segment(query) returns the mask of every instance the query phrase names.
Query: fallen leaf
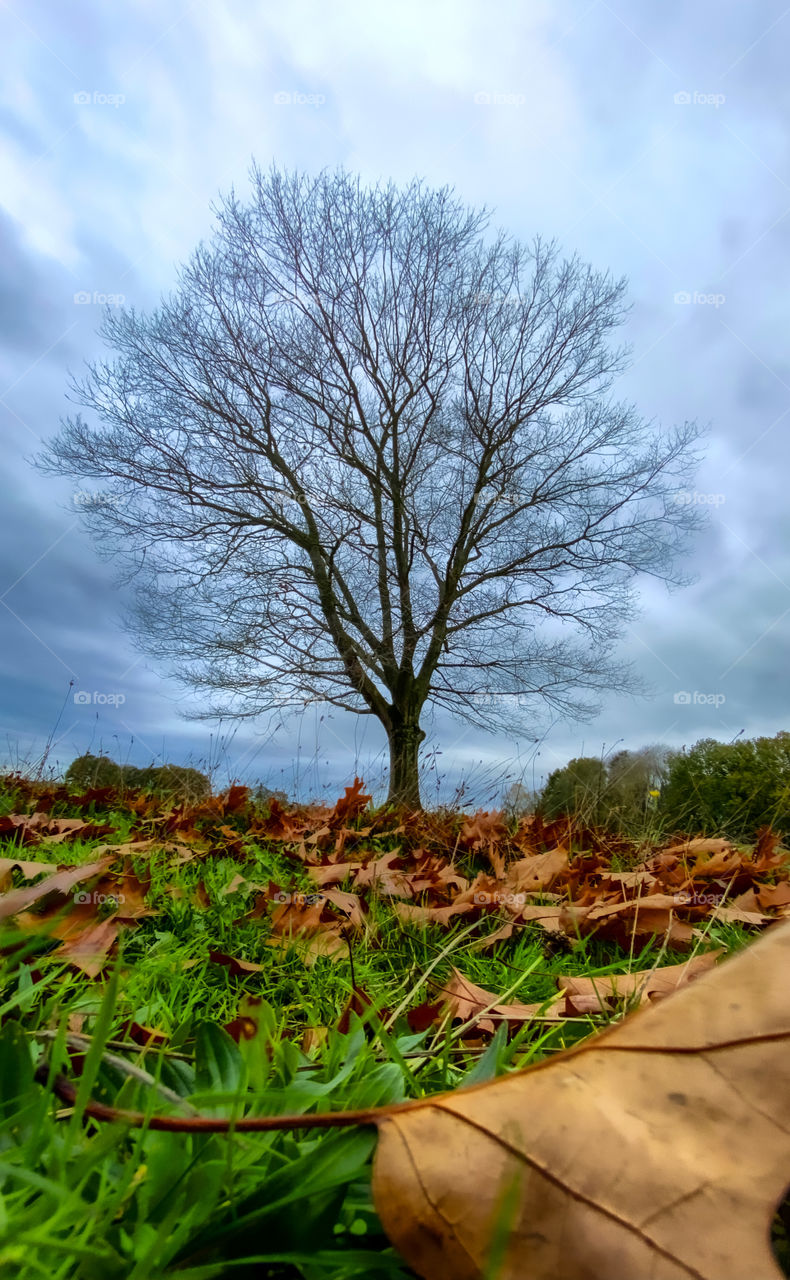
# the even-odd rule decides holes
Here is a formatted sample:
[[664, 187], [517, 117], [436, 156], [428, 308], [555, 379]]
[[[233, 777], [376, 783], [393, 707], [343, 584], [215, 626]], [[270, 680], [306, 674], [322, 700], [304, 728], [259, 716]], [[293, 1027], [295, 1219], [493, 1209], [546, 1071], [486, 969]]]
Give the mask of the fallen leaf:
[[459, 1019], [464, 1022], [475, 1021], [483, 1017], [492, 1024], [503, 1022], [522, 1024], [542, 1010], [546, 1002], [526, 1005], [516, 1001], [501, 1004], [497, 995], [471, 982], [457, 969], [453, 966], [451, 976], [440, 988], [444, 1010], [454, 1019]]
[[667, 854], [682, 857], [705, 855], [720, 855], [727, 854], [733, 851], [733, 847], [730, 841], [722, 838], [713, 838], [699, 837], [672, 846], [663, 851]]
[[356, 928], [365, 928], [365, 918], [363, 914], [360, 900], [357, 895], [334, 888], [324, 888], [321, 897], [330, 903], [347, 918], [348, 922]]
[[446, 924], [451, 920], [472, 910], [472, 905], [468, 903], [455, 903], [436, 908], [398, 902], [392, 905], [394, 912], [403, 922], [424, 925], [433, 923]]
[[352, 873], [359, 870], [362, 866], [362, 862], [340, 862], [335, 864], [319, 865], [310, 865], [307, 869], [310, 876], [321, 887], [342, 883]]
[[563, 932], [564, 911], [562, 907], [551, 905], [526, 904], [520, 911], [519, 919], [524, 922], [537, 924], [548, 931], [558, 933]]
[[546, 1063], [481, 1086], [414, 1102], [376, 1118], [379, 1135], [373, 1178], [374, 1201], [385, 1230], [406, 1261], [423, 1278], [476, 1280], [489, 1274], [492, 1241], [502, 1244], [497, 1280], [728, 1280], [782, 1280], [768, 1241], [771, 1220], [790, 1178], [790, 990], [784, 976], [790, 963], [790, 925], [782, 924], [699, 981]]
[[268, 938], [266, 945], [288, 951], [292, 949], [309, 968], [319, 958], [326, 958], [332, 961], [348, 958], [348, 947], [340, 934], [327, 929], [309, 936], [290, 935]]
[[[361, 1018], [373, 1007], [374, 1002], [363, 988], [355, 984], [337, 1024], [337, 1030], [343, 1034], [348, 1034], [351, 1026], [351, 1015], [355, 1014]], [[379, 1013], [379, 1019], [383, 1021], [388, 1015], [388, 1011], [381, 1009]]]
[[355, 777], [353, 784], [345, 788], [344, 795], [337, 802], [330, 816], [334, 824], [344, 824], [356, 817], [368, 807], [373, 796], [361, 793], [364, 783], [361, 778]]
[[76, 867], [66, 868], [57, 871], [44, 880], [31, 886], [14, 890], [0, 897], [0, 920], [10, 917], [51, 895], [60, 895], [63, 899], [77, 886], [107, 870], [113, 860], [110, 856], [94, 862]]
[[719, 952], [713, 951], [697, 955], [683, 963], [634, 972], [629, 974], [610, 974], [593, 977], [558, 976], [557, 983], [560, 990], [570, 997], [578, 1012], [582, 1012], [577, 1002], [578, 997], [588, 998], [592, 1003], [582, 1011], [587, 1012], [598, 1006], [598, 1011], [606, 1010], [610, 1003], [622, 998], [640, 994], [642, 1004], [663, 997], [695, 980], [713, 968]]
[[528, 894], [547, 889], [562, 875], [567, 871], [569, 864], [568, 852], [563, 848], [559, 847], [543, 854], [520, 860], [510, 865], [505, 882], [508, 892]]
[[210, 961], [228, 968], [232, 976], [244, 976], [253, 973], [261, 972], [264, 967], [260, 964], [240, 960], [223, 952], [216, 950], [210, 950], [209, 955]]
[[41, 873], [50, 875], [59, 870], [59, 865], [55, 863], [29, 861], [11, 858], [0, 858], [0, 875], [4, 875], [16, 868], [20, 870], [25, 879], [32, 879]]
[[328, 1028], [324, 1026], [306, 1027], [303, 1034], [301, 1044], [302, 1052], [308, 1056], [315, 1050], [321, 1049], [326, 1043], [328, 1035]]

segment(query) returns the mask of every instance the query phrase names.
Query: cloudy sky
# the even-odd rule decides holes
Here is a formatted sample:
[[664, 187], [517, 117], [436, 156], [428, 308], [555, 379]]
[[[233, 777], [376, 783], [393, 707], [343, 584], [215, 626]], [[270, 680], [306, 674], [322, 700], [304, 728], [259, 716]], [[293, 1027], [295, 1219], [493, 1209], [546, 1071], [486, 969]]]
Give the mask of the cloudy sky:
[[211, 761], [220, 781], [229, 774], [309, 795], [334, 792], [359, 769], [374, 783], [382, 773], [381, 739], [371, 722], [314, 713], [273, 732], [189, 722], [190, 696], [130, 645], [121, 623], [125, 595], [81, 528], [79, 489], [34, 471], [29, 461], [67, 410], [67, 377], [100, 349], [95, 333], [103, 304], [149, 307], [173, 284], [176, 267], [212, 228], [211, 202], [233, 184], [243, 193], [250, 160], [312, 171], [342, 165], [369, 180], [422, 176], [472, 204], [493, 206], [496, 222], [523, 239], [539, 233], [630, 280], [632, 365], [617, 389], [649, 419], [668, 426], [691, 418], [709, 426], [704, 464], [691, 499], [710, 512], [689, 564], [696, 583], [673, 593], [649, 584], [621, 649], [655, 690], [647, 701], [610, 695], [594, 723], [554, 726], [540, 744], [489, 737], [444, 718], [428, 724], [426, 800], [465, 780], [472, 803], [495, 799], [503, 777], [536, 780], [573, 755], [661, 741], [676, 746], [709, 736], [772, 734], [790, 726], [785, 667], [790, 646], [789, 361], [786, 317], [790, 260], [790, 170], [788, 156], [790, 10], [779, 0], [636, 6], [621, 0], [497, 0], [404, 0], [384, 6], [348, 0], [248, 4], [243, 0], [129, 0], [125, 5], [10, 0], [0, 6], [0, 42], [6, 53], [0, 98], [0, 415], [4, 479], [0, 518], [0, 755], [6, 763], [35, 762], [51, 738], [51, 762], [64, 765], [87, 748], [129, 760]]

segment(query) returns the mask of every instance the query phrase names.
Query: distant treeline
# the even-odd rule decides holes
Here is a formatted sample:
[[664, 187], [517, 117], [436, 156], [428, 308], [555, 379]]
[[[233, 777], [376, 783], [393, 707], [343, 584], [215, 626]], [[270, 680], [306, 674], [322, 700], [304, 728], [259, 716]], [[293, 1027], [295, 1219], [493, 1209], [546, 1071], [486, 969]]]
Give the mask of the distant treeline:
[[65, 775], [65, 784], [71, 788], [82, 791], [92, 788], [114, 787], [132, 791], [144, 791], [159, 795], [191, 800], [198, 800], [212, 793], [210, 779], [198, 770], [190, 767], [167, 764], [159, 766], [139, 767], [127, 764], [118, 764], [105, 755], [84, 754], [73, 761]]
[[[181, 801], [196, 802], [210, 795], [212, 791], [210, 777], [195, 768], [171, 764], [143, 767], [117, 763], [107, 756], [87, 753], [72, 761], [64, 776], [64, 783], [73, 791], [112, 787], [126, 791], [138, 791]], [[273, 799], [282, 804], [289, 803], [285, 791], [269, 788], [259, 783], [250, 789], [250, 800], [256, 805], [267, 805]]]
[[514, 812], [536, 807], [547, 819], [567, 815], [627, 833], [634, 833], [655, 821], [664, 829], [693, 834], [724, 834], [734, 839], [751, 840], [760, 827], [770, 824], [782, 833], [790, 833], [790, 733], [783, 731], [775, 736], [724, 743], [704, 738], [688, 750], [675, 751], [654, 745], [637, 751], [620, 751], [608, 760], [594, 757], [578, 757], [550, 774], [543, 790], [533, 795], [516, 786], [506, 795], [506, 806]]

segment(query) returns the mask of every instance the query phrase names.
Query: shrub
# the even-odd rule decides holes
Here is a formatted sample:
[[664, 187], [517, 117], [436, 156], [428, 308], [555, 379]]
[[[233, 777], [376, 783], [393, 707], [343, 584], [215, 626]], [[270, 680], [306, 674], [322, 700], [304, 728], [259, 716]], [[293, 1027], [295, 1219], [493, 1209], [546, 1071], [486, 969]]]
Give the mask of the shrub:
[[724, 743], [711, 739], [700, 740], [690, 750], [674, 753], [670, 758], [668, 779], [661, 793], [660, 810], [667, 822], [679, 830], [708, 834], [723, 833], [733, 838], [751, 840], [760, 827], [770, 824], [783, 833], [790, 831], [790, 734], [783, 731], [774, 736]]
[[87, 753], [73, 760], [65, 775], [65, 782], [71, 789], [81, 791], [92, 788], [114, 787], [146, 792], [171, 799], [197, 801], [212, 793], [209, 778], [195, 768], [168, 764], [143, 768], [130, 765], [120, 765], [105, 756], [97, 756]]

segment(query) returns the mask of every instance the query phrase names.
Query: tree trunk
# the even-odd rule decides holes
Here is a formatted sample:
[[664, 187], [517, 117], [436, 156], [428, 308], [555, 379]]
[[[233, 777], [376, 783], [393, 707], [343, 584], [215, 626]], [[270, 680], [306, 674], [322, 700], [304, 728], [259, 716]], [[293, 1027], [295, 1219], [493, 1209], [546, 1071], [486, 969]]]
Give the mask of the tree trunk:
[[390, 773], [388, 801], [412, 809], [421, 809], [419, 778], [419, 748], [426, 735], [419, 725], [419, 719], [397, 719], [388, 729], [390, 756]]

